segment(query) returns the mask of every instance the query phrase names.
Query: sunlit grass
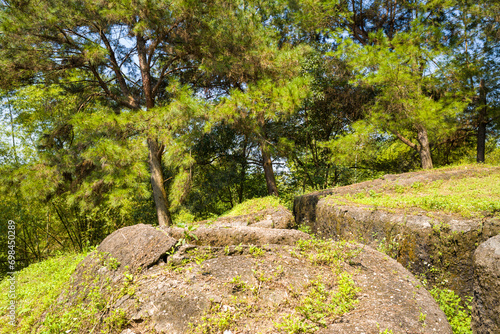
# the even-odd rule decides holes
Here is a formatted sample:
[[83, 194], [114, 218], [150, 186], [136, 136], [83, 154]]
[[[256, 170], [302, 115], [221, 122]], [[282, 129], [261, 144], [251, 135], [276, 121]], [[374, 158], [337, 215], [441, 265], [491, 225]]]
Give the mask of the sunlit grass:
[[[31, 333], [44, 313], [50, 306], [54, 304], [61, 291], [68, 286], [69, 278], [74, 271], [78, 263], [84, 258], [86, 254], [65, 254], [37, 263], [33, 264], [28, 267], [21, 270], [16, 274], [16, 300], [18, 325], [16, 329], [9, 325], [8, 310], [9, 298], [6, 293], [0, 294], [0, 333]], [[0, 290], [6, 292], [9, 288], [9, 283], [7, 279], [3, 279], [0, 283]]]
[[271, 208], [275, 208], [281, 205], [280, 199], [275, 196], [266, 196], [268, 197], [257, 198], [251, 199], [243, 202], [237, 205], [232, 209], [228, 212], [221, 216], [235, 216], [244, 215], [252, 213]]
[[500, 215], [500, 173], [496, 172], [489, 174], [482, 174], [478, 173], [474, 176], [445, 180], [440, 180], [428, 183], [415, 182], [410, 186], [405, 187], [396, 185], [375, 191], [362, 191], [352, 195], [332, 196], [337, 202], [346, 204], [351, 203], [370, 205], [377, 207], [408, 209], [416, 208], [431, 211], [438, 211], [446, 213], [456, 213], [468, 218]]

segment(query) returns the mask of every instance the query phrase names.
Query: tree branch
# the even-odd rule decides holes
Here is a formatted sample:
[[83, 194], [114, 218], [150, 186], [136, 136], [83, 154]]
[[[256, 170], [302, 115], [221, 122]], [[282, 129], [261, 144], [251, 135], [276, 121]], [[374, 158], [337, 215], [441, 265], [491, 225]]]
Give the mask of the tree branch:
[[170, 60], [169, 63], [165, 65], [162, 69], [159, 77], [157, 82], [153, 88], [152, 90], [152, 94], [153, 98], [155, 98], [158, 92], [159, 87], [161, 86], [161, 82], [162, 82], [166, 74], [167, 69], [173, 64], [173, 62], [179, 59], [179, 56], [176, 56]]
[[126, 81], [122, 73], [113, 49], [106, 35], [101, 28], [96, 25], [94, 25], [99, 32], [99, 34], [108, 51], [113, 70], [116, 76], [119, 85], [123, 95], [128, 98], [128, 104], [132, 105], [134, 110], [139, 107], [139, 104], [133, 96], [132, 96], [126, 83]]
[[417, 151], [419, 151], [419, 149], [418, 145], [412, 142], [408, 139], [403, 136], [398, 132], [394, 130], [388, 130], [392, 133], [397, 136], [397, 138], [403, 142], [405, 144], [411, 148]]
[[130, 99], [127, 101], [121, 98], [114, 94], [110, 91], [108, 86], [102, 79], [97, 71], [94, 66], [89, 64], [89, 67], [94, 76], [98, 81], [100, 86], [104, 91], [106, 95], [121, 105], [127, 108], [134, 110], [138, 109], [139, 107], [138, 105], [134, 103], [134, 104], [130, 103]]
[[179, 26], [184, 20], [184, 17], [180, 19], [175, 23], [166, 31], [165, 31], [161, 34], [159, 36], [147, 49], [147, 53], [148, 63], [150, 63], [153, 55], [158, 46], [164, 38], [169, 35], [171, 31]]

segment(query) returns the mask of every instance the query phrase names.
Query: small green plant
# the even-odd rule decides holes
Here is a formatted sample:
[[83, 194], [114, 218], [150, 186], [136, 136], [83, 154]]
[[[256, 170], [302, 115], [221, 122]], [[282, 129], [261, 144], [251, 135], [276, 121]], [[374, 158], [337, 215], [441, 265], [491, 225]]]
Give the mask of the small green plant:
[[419, 322], [421, 322], [423, 328], [424, 327], [426, 326], [426, 322], [425, 322], [427, 315], [428, 314], [425, 314], [421, 312], [420, 311], [419, 318]]
[[198, 323], [189, 323], [190, 328], [189, 333], [198, 334], [219, 333], [223, 333], [224, 331], [235, 327], [238, 319], [251, 313], [253, 310], [252, 306], [246, 300], [242, 299], [232, 298], [226, 306], [219, 303], [212, 302], [208, 310], [206, 310]]
[[188, 242], [194, 240], [198, 240], [198, 238], [195, 234], [191, 233], [196, 230], [198, 227], [198, 225], [190, 225], [183, 223], [179, 223], [178, 226], [184, 229], [182, 238], [177, 241], [176, 247], [183, 245], [184, 245]]
[[[464, 301], [457, 295], [452, 290], [435, 287], [429, 291], [430, 292], [445, 314], [452, 328], [454, 334], [472, 334], [471, 325], [471, 318], [470, 314], [471, 308], [470, 304], [473, 297], [471, 297]], [[465, 303], [465, 307], [461, 305]]]
[[393, 331], [388, 329], [389, 328], [384, 329], [383, 332], [380, 328], [380, 326], [377, 322], [377, 329], [379, 330], [379, 334], [393, 334]]
[[305, 233], [310, 234], [312, 233], [312, 229], [309, 225], [305, 224], [301, 224], [298, 226], [298, 230]]
[[228, 329], [233, 325], [234, 325], [238, 317], [238, 315], [229, 307], [224, 307], [217, 303], [212, 303], [210, 307], [204, 314], [201, 318], [201, 321], [197, 324], [190, 324], [190, 333], [221, 333]]
[[274, 322], [276, 328], [288, 334], [313, 333], [320, 329], [317, 325], [305, 322], [301, 316], [297, 314], [290, 314], [282, 318], [281, 322]]
[[290, 254], [299, 258], [307, 258], [313, 265], [326, 265], [335, 267], [343, 261], [347, 261], [363, 250], [360, 248], [350, 247], [347, 241], [344, 240], [339, 242], [335, 242], [331, 240], [325, 240], [317, 239], [313, 237], [313, 238], [306, 240], [299, 240], [295, 249]]
[[400, 244], [394, 239], [396, 238], [388, 240], [384, 237], [379, 243], [377, 249], [378, 251], [390, 256], [393, 257], [396, 255], [400, 248]]
[[105, 332], [109, 333], [110, 332], [118, 331], [124, 328], [128, 323], [128, 318], [124, 310], [119, 308], [116, 309], [111, 311], [109, 316], [105, 319]]
[[414, 182], [411, 186], [411, 188], [418, 191], [421, 187], [422, 189], [423, 184], [420, 182]]
[[240, 244], [235, 247], [234, 250], [239, 253], [243, 252], [243, 246], [241, 242]]
[[116, 270], [120, 265], [120, 262], [116, 259], [110, 256], [106, 259], [105, 266], [112, 270]]
[[257, 257], [261, 256], [265, 254], [265, 251], [262, 249], [256, 246], [253, 246], [253, 245], [249, 247], [249, 252], [252, 256]]
[[224, 285], [228, 285], [229, 284], [233, 286], [233, 292], [244, 291], [246, 291], [249, 287], [247, 283], [241, 280], [241, 276], [239, 275], [238, 275], [234, 277], [229, 282], [224, 284]]
[[293, 297], [299, 299], [297, 306], [295, 308], [296, 314], [284, 317], [281, 322], [275, 323], [276, 328], [283, 330], [288, 333], [313, 333], [320, 328], [325, 328], [332, 319], [351, 311], [358, 302], [356, 295], [361, 291], [355, 285], [350, 275], [346, 273], [342, 273], [337, 277], [338, 287], [337, 291], [330, 289], [325, 285], [321, 276], [316, 277], [316, 279], [309, 282], [306, 295], [301, 296], [297, 291], [291, 290], [290, 292]]
[[183, 265], [184, 264], [194, 261], [194, 262], [199, 265], [205, 261], [214, 257], [214, 255], [210, 246], [209, 246], [205, 248], [194, 248], [194, 249], [187, 252], [190, 256], [190, 258], [185, 261], [183, 261]]

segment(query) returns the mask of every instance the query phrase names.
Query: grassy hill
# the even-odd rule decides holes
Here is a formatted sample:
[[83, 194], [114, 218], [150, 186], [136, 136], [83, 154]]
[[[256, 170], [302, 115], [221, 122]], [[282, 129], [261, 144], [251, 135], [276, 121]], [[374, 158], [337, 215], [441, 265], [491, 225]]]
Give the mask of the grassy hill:
[[[396, 175], [395, 181], [385, 183], [377, 189], [369, 188], [361, 189], [348, 193], [334, 194], [330, 195], [340, 204], [355, 204], [370, 205], [381, 209], [385, 208], [392, 209], [403, 209], [407, 212], [416, 209], [432, 212], [439, 212], [449, 214], [458, 214], [467, 218], [476, 218], [500, 216], [500, 167], [484, 165], [463, 165], [465, 166], [443, 168], [430, 171], [415, 172], [409, 182], [399, 182]], [[440, 174], [447, 175], [443, 178], [439, 178]]]

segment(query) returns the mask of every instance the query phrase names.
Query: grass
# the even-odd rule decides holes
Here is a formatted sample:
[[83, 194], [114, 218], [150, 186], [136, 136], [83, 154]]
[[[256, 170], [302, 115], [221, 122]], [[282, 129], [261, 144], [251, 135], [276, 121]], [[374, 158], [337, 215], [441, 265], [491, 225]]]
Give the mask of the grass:
[[[70, 277], [77, 265], [87, 254], [65, 254], [37, 263], [33, 264], [17, 273], [16, 278], [16, 300], [18, 325], [16, 329], [8, 323], [7, 308], [9, 301], [7, 294], [0, 295], [0, 333], [31, 333], [33, 328], [35, 328], [43, 313], [51, 307], [55, 302], [62, 290], [66, 287]], [[0, 289], [7, 292], [9, 283], [5, 278], [0, 284]]]
[[228, 212], [222, 215], [221, 217], [225, 217], [236, 216], [244, 215], [261, 211], [266, 209], [275, 208], [282, 204], [279, 198], [275, 196], [268, 196], [266, 197], [250, 199], [239, 204], [234, 207]]
[[329, 197], [342, 204], [349, 204], [353, 203], [367, 205], [376, 207], [405, 209], [409, 210], [418, 208], [429, 211], [436, 211], [459, 214], [467, 218], [478, 218], [486, 216], [500, 216], [500, 172], [489, 174], [477, 174], [468, 177], [445, 180], [440, 180], [428, 183], [415, 182], [410, 186], [404, 186], [394, 185], [378, 191], [362, 191], [352, 195], [334, 195]]
[[[81, 292], [74, 294], [68, 290], [71, 276], [77, 266], [87, 255], [85, 252], [81, 254], [63, 254], [38, 263], [33, 264], [17, 273], [16, 301], [17, 311], [16, 318], [17, 326], [9, 325], [8, 308], [9, 300], [6, 294], [0, 295], [0, 334], [14, 333], [23, 334], [34, 333], [49, 334], [72, 333], [104, 333], [119, 332], [129, 323], [124, 310], [118, 308], [110, 309], [110, 305], [123, 296], [135, 294], [135, 284], [133, 274], [123, 273], [124, 278], [120, 284], [116, 286], [112, 285], [109, 279], [99, 280], [103, 277], [86, 275], [85, 281], [81, 283], [84, 288]], [[5, 278], [0, 284], [0, 288], [6, 292], [9, 288], [9, 281]], [[113, 267], [113, 262], [101, 260], [97, 265]], [[71, 304], [67, 302], [73, 297]]]

